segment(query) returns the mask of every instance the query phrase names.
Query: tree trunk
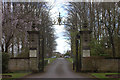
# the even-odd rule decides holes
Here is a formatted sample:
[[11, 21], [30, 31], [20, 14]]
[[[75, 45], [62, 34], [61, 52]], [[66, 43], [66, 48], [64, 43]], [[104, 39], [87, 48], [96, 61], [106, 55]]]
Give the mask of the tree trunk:
[[109, 34], [111, 45], [112, 45], [112, 49], [113, 57], [117, 56], [116, 55], [115, 51], [115, 47], [113, 37], [111, 32], [109, 31], [108, 31], [110, 35]]
[[14, 57], [14, 45], [12, 41], [12, 57]]
[[114, 43], [113, 36], [112, 28], [110, 27], [112, 27], [111, 24], [111, 23], [110, 10], [109, 11], [109, 24], [108, 28], [107, 26], [110, 39], [110, 42], [112, 46], [112, 55], [114, 58], [116, 54], [115, 51], [115, 47]]
[[5, 53], [8, 53], [8, 45], [6, 43], [5, 49]]
[[2, 44], [1, 48], [2, 46], [2, 52], [4, 52], [4, 45]]
[[[0, 46], [2, 49], [2, 2], [0, 2]], [[2, 52], [3, 52], [3, 51], [2, 50]]]
[[18, 47], [18, 55], [19, 53], [19, 49], [20, 51], [19, 44], [19, 39], [18, 37], [17, 47], [18, 45], [17, 49]]

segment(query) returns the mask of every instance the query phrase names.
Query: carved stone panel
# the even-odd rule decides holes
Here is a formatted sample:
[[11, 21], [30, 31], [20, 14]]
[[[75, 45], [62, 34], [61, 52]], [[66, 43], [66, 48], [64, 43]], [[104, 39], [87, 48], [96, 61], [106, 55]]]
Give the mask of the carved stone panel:
[[90, 57], [90, 50], [83, 50], [83, 57]]
[[30, 50], [29, 55], [29, 57], [37, 57], [37, 50]]

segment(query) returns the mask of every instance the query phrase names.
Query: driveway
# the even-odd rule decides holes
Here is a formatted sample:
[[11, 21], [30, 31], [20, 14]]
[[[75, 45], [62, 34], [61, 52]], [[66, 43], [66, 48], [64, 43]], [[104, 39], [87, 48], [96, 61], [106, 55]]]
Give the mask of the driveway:
[[75, 79], [76, 80], [76, 79], [83, 80], [94, 80], [92, 79], [96, 80], [94, 78], [90, 76], [86, 73], [77, 73], [72, 70], [71, 63], [66, 60], [67, 59], [61, 58], [57, 58], [56, 60], [45, 68], [45, 72], [44, 73], [40, 73], [32, 74], [28, 76], [24, 77], [26, 78], [30, 78], [34, 79], [32, 78], [36, 79], [37, 77], [37, 79], [44, 78], [50, 78], [48, 79], [53, 78], [51, 80], [54, 78], [61, 78], [65, 79], [69, 78], [69, 80], [71, 79]]

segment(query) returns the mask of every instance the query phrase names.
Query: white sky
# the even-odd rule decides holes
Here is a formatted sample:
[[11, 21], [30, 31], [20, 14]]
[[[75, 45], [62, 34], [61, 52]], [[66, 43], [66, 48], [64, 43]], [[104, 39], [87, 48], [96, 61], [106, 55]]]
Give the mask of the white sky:
[[66, 34], [63, 32], [65, 32], [64, 25], [58, 26], [60, 25], [56, 25], [54, 26], [56, 33], [55, 31], [55, 35], [59, 38], [56, 39], [57, 45], [56, 51], [59, 52], [63, 53], [62, 54], [68, 50], [70, 50], [70, 45], [65, 41], [68, 41], [64, 38], [66, 37], [62, 35]]
[[[55, 30], [55, 34], [58, 38], [56, 40], [57, 44], [56, 51], [62, 53], [63, 54], [68, 50], [70, 50], [70, 46], [66, 41], [68, 40], [64, 39], [67, 37], [63, 36], [64, 35], [66, 31], [64, 27], [64, 25], [54, 25]], [[56, 22], [57, 20], [57, 19], [59, 16], [59, 11], [61, 15], [61, 16], [65, 18], [67, 15], [67, 11], [65, 11], [63, 7], [64, 5], [64, 3], [59, 1], [62, 1], [60, 0], [54, 3], [54, 2], [49, 3], [53, 5], [51, 6], [55, 6], [50, 10], [51, 14], [51, 16], [54, 20], [55, 19]]]

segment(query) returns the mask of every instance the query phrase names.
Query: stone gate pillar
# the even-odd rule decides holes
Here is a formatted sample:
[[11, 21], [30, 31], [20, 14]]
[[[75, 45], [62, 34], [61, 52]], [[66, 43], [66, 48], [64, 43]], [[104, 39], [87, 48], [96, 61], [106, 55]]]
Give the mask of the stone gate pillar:
[[33, 31], [28, 31], [29, 37], [29, 62], [30, 70], [36, 72], [40, 71], [39, 70], [38, 63], [39, 65], [39, 56], [38, 58], [39, 54], [39, 31], [31, 30]]
[[84, 23], [82, 30], [80, 31], [80, 35], [81, 49], [81, 53], [82, 57], [90, 57], [90, 35], [92, 31], [89, 30], [87, 26], [87, 23]]
[[80, 32], [80, 45], [81, 49], [80, 47], [81, 55], [81, 70], [83, 71], [87, 71], [85, 70], [87, 66], [90, 66], [88, 65], [87, 64], [87, 59], [86, 58], [90, 57], [91, 53], [90, 55], [90, 42], [91, 36], [90, 36], [92, 32], [92, 31], [89, 30], [87, 26], [87, 25], [86, 21], [83, 25], [83, 26]]

